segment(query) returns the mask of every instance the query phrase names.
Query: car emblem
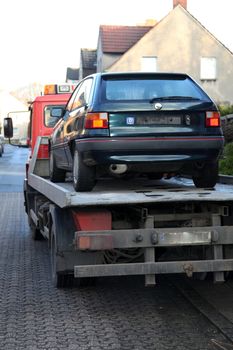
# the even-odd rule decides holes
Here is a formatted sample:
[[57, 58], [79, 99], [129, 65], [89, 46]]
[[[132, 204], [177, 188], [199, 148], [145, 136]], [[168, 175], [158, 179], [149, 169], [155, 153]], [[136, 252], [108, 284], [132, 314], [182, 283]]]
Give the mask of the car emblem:
[[134, 125], [135, 123], [135, 118], [133, 117], [127, 117], [126, 122], [127, 125]]
[[158, 110], [162, 109], [162, 104], [160, 103], [155, 103], [154, 107], [157, 111]]

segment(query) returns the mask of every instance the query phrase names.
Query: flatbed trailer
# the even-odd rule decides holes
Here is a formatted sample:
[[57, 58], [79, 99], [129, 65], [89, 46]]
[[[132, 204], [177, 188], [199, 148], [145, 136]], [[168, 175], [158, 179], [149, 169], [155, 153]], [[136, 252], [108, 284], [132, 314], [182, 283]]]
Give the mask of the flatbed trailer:
[[233, 270], [233, 190], [229, 187], [227, 191], [223, 191], [216, 189], [198, 189], [191, 185], [186, 186], [176, 181], [156, 181], [140, 178], [133, 180], [127, 180], [107, 178], [100, 179], [92, 192], [75, 192], [69, 177], [65, 183], [52, 183], [49, 179], [49, 160], [37, 158], [40, 144], [48, 144], [48, 137], [39, 137], [29, 164], [28, 174], [24, 184], [25, 206], [30, 226], [34, 239], [48, 238], [51, 255], [52, 277], [54, 285], [58, 287], [63, 287], [74, 277], [77, 281], [86, 282], [95, 277], [133, 275], [145, 275], [145, 283], [148, 287], [156, 283], [155, 275], [160, 274], [185, 273], [190, 277], [194, 275], [203, 277], [209, 272], [213, 272], [214, 282], [224, 282], [226, 273]]

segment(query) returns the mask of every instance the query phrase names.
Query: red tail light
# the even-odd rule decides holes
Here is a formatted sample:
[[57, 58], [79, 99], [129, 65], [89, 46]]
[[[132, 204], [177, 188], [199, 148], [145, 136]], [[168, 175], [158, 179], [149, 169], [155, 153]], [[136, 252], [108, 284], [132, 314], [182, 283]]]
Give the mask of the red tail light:
[[48, 145], [44, 144], [43, 144], [41, 145], [40, 145], [37, 157], [39, 159], [47, 159], [49, 158], [49, 154]]
[[88, 113], [85, 118], [85, 123], [84, 127], [87, 129], [104, 129], [108, 128], [108, 113]]
[[206, 127], [219, 127], [220, 125], [220, 113], [218, 112], [213, 112], [209, 111], [211, 112], [206, 112]]

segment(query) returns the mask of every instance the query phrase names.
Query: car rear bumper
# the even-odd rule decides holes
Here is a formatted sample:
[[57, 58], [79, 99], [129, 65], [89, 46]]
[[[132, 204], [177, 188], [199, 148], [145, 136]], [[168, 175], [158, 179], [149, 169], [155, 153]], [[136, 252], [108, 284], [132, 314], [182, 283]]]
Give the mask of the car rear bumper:
[[76, 140], [76, 148], [82, 156], [84, 162], [88, 165], [104, 164], [125, 163], [133, 164], [140, 163], [150, 163], [183, 162], [213, 160], [218, 158], [223, 148], [224, 142], [224, 138], [221, 136], [194, 136], [190, 137], [156, 137], [146, 138], [142, 137], [134, 138], [103, 138], [81, 139]]

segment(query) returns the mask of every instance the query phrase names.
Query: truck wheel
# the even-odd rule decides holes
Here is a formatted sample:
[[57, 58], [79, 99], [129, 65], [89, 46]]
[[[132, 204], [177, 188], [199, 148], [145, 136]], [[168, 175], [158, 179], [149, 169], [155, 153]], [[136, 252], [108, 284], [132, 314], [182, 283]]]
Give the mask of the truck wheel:
[[95, 283], [95, 278], [74, 278], [74, 275], [65, 271], [57, 271], [57, 250], [56, 239], [54, 231], [54, 225], [52, 225], [51, 234], [50, 254], [51, 260], [51, 266], [52, 280], [54, 287], [58, 288], [73, 287], [80, 287], [93, 286]]
[[80, 155], [77, 150], [75, 150], [73, 160], [73, 184], [75, 191], [79, 192], [86, 191], [91, 191], [93, 188], [96, 182], [95, 175], [95, 168], [94, 166], [90, 167], [85, 165], [82, 161]]
[[198, 172], [192, 178], [194, 183], [197, 188], [210, 187], [214, 187], [216, 184], [218, 180], [218, 162], [208, 162], [198, 169]]
[[56, 161], [54, 155], [52, 151], [50, 151], [49, 169], [50, 175], [50, 180], [53, 182], [64, 182], [65, 180], [66, 175], [66, 171], [62, 169], [57, 168], [56, 163]]
[[62, 272], [57, 271], [57, 250], [56, 239], [54, 231], [54, 225], [52, 225], [51, 234], [51, 246], [50, 250], [51, 254], [51, 266], [52, 280], [54, 287], [59, 288], [63, 288], [68, 286], [72, 284], [73, 276], [65, 273], [65, 272], [62, 271]]
[[40, 231], [36, 226], [35, 224], [30, 217], [29, 215], [28, 217], [28, 221], [31, 233], [32, 239], [35, 240], [35, 241], [44, 239], [44, 238]]

